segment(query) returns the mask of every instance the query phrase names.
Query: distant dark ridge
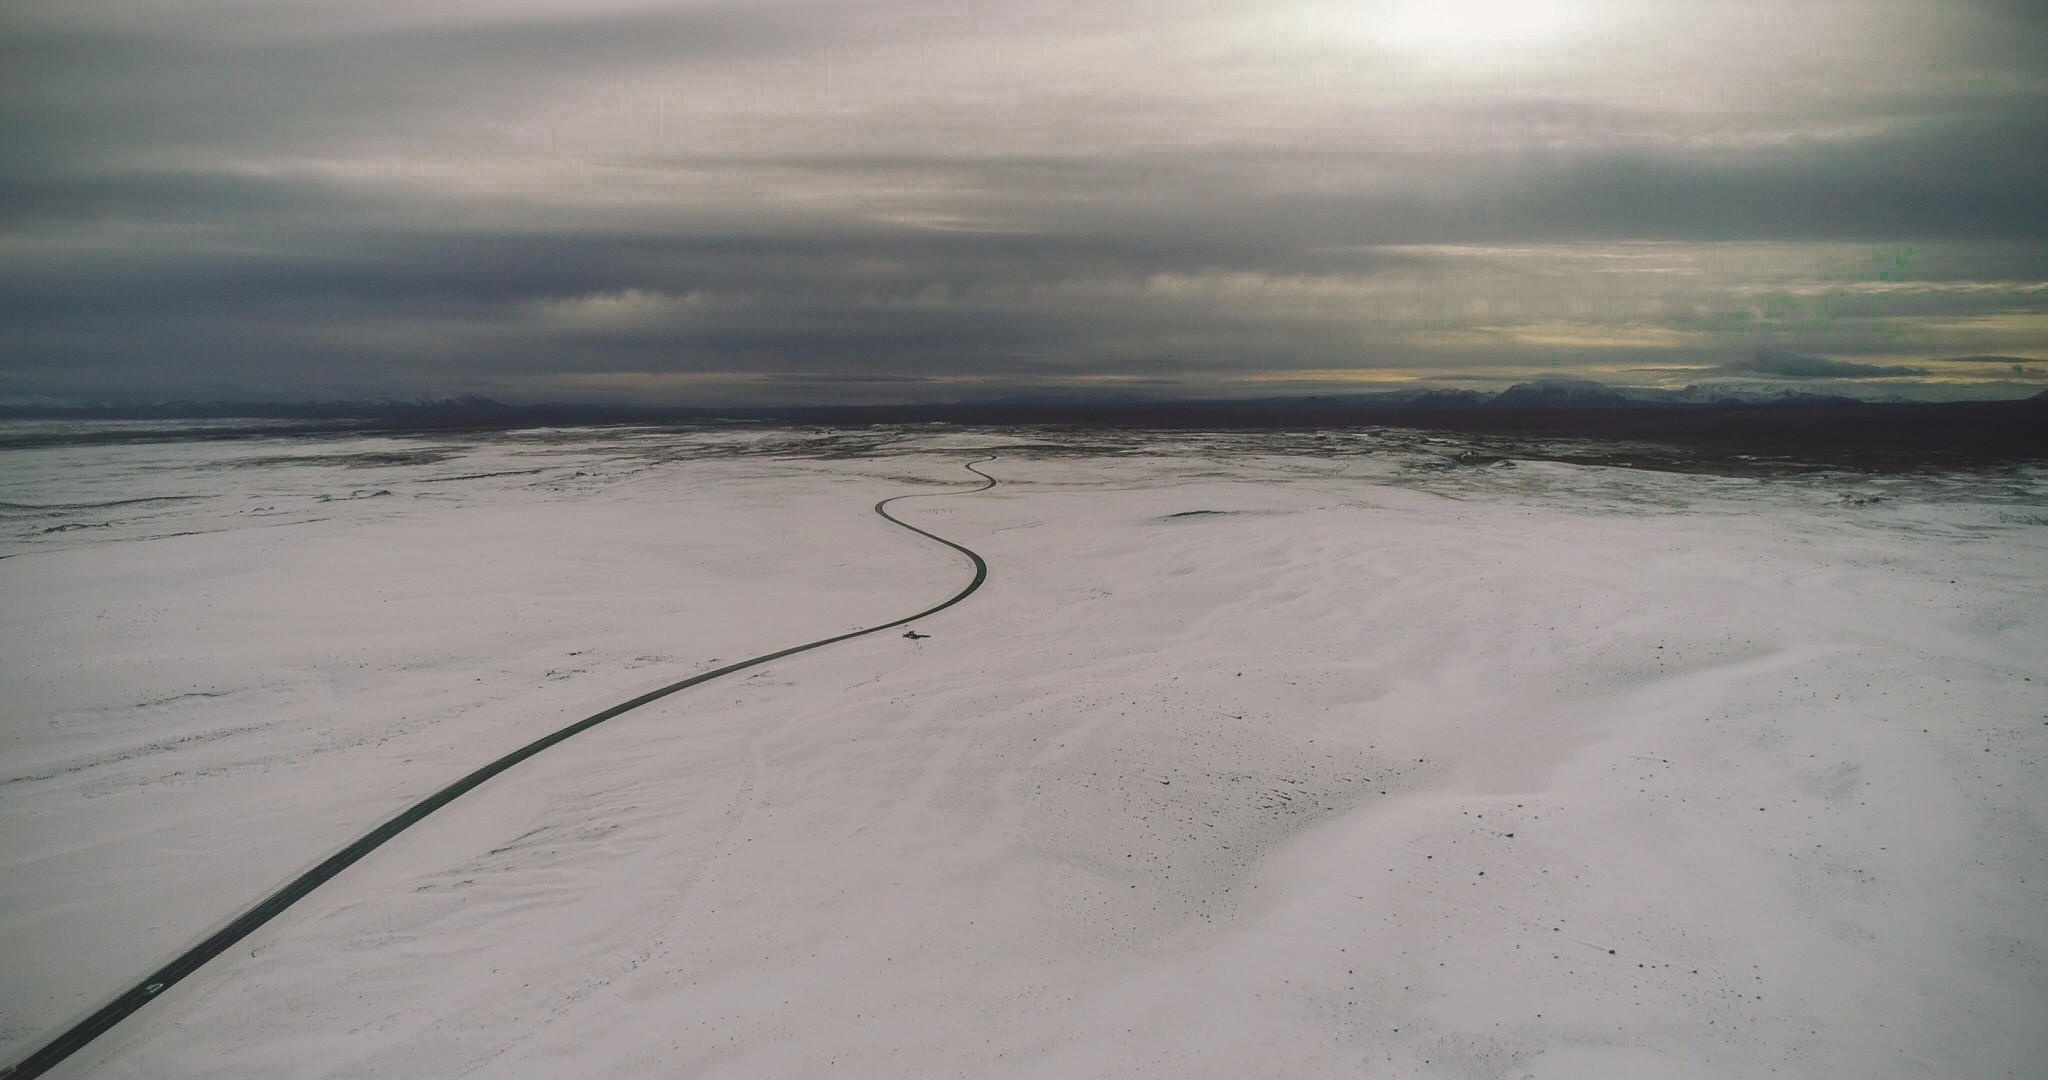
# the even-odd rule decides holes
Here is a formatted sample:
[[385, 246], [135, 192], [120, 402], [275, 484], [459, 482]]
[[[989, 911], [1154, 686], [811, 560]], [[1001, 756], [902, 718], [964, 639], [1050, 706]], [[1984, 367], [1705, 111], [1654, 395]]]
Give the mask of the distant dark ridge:
[[1385, 409], [1305, 403], [1216, 402], [1044, 408], [972, 406], [792, 410], [787, 419], [837, 425], [939, 421], [976, 426], [1048, 426], [1181, 429], [1274, 429], [1392, 427], [1500, 437], [1643, 443], [1684, 447], [1719, 458], [1781, 458], [1857, 467], [1891, 468], [2048, 459], [2048, 394], [2032, 399], [1987, 402], [1873, 403], [1820, 399], [1720, 405], [1663, 405], [1570, 407], [1485, 405], [1434, 409]]
[[1620, 391], [1594, 381], [1556, 379], [1517, 384], [1491, 397], [1485, 403], [1488, 408], [1629, 408], [1643, 404], [1640, 400], [1631, 398]]
[[[1844, 467], [1891, 469], [2048, 460], [2048, 390], [2027, 399], [1980, 402], [1865, 402], [1798, 393], [1741, 402], [1693, 403], [1641, 399], [1603, 388], [1485, 396], [1452, 392], [1405, 396], [1361, 395], [1201, 401], [1028, 401], [911, 405], [724, 408], [547, 404], [517, 407], [475, 398], [422, 403], [226, 404], [77, 409], [0, 407], [0, 418], [174, 420], [219, 420], [173, 432], [154, 430], [33, 433], [0, 439], [0, 447], [186, 439], [226, 439], [363, 430], [395, 434], [613, 425], [772, 422], [836, 426], [914, 424], [1184, 430], [1295, 430], [1323, 428], [1392, 427], [1507, 438], [1636, 443], [1681, 447], [1701, 461], [1769, 459]], [[1574, 460], [1570, 453], [1547, 451], [1540, 456]]]
[[228, 401], [197, 402], [187, 401], [141, 404], [92, 404], [73, 406], [37, 405], [0, 405], [0, 419], [115, 420], [247, 419], [312, 420], [358, 420], [432, 416], [484, 418], [503, 415], [515, 408], [482, 396], [466, 395], [441, 399], [410, 401], [391, 399], [350, 401], [294, 402]]
[[1265, 410], [1322, 413], [1351, 410], [1380, 412], [1443, 411], [1475, 408], [1516, 409], [1647, 408], [1860, 403], [1858, 399], [1795, 389], [1753, 390], [1709, 383], [1674, 389], [1616, 387], [1580, 378], [1544, 377], [1491, 393], [1453, 389], [1417, 389], [1236, 399], [1180, 399], [1059, 393], [1023, 394], [970, 402], [872, 406], [683, 406], [558, 403], [513, 406], [476, 394], [425, 400], [381, 399], [307, 402], [233, 401], [63, 405], [36, 404], [0, 405], [0, 419], [107, 420], [187, 420], [232, 419], [425, 422], [495, 426], [503, 422], [546, 423], [560, 417], [570, 423], [656, 421], [705, 418], [778, 419], [851, 410], [908, 411], [940, 418], [957, 411], [1024, 409], [1056, 412], [1118, 410], [1209, 413]]

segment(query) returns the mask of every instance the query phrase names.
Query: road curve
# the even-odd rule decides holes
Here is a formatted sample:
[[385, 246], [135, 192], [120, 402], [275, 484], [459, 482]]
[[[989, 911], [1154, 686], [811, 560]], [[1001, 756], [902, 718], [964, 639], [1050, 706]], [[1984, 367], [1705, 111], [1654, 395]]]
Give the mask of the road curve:
[[481, 767], [427, 797], [323, 861], [14, 1065], [0, 1069], [0, 1080], [28, 1080], [52, 1068], [345, 869], [419, 821], [492, 778], [559, 743], [615, 717], [685, 689], [782, 658], [905, 625], [955, 605], [979, 589], [987, 578], [987, 564], [979, 554], [960, 544], [909, 524], [887, 512], [891, 503], [914, 498], [977, 493], [994, 487], [998, 481], [975, 466], [991, 460], [993, 456], [964, 464], [986, 482], [972, 489], [893, 496], [877, 502], [872, 511], [892, 523], [963, 554], [974, 564], [974, 577], [964, 588], [943, 602], [899, 619], [744, 660], [687, 678], [623, 702], [536, 740]]

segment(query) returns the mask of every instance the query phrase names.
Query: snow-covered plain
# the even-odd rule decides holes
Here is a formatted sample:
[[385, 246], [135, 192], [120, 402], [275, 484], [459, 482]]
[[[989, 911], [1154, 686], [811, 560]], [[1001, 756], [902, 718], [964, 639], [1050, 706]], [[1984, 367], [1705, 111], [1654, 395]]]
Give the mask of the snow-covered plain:
[[682, 692], [577, 737], [469, 795], [372, 855], [71, 1059], [61, 1075], [119, 1077], [999, 1076], [2039, 1077], [2048, 1055], [2048, 472], [1720, 477], [1548, 463], [1457, 465], [1458, 443], [1405, 433], [1123, 434], [913, 429], [837, 432], [743, 427], [398, 438], [342, 435], [21, 447], [0, 456], [0, 1060], [13, 1060], [307, 866], [469, 768], [584, 715], [713, 665], [909, 614], [959, 588], [966, 561], [869, 513], [884, 495], [973, 486], [961, 463], [993, 452], [993, 491], [899, 504], [905, 517], [987, 556], [989, 585], [906, 638], [889, 631]]

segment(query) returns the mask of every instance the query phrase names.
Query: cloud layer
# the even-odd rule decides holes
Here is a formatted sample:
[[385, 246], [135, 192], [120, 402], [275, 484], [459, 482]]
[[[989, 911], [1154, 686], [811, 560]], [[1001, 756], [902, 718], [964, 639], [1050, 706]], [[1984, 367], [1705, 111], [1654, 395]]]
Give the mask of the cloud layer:
[[1756, 374], [1798, 379], [1831, 378], [1900, 378], [1931, 375], [1928, 368], [1891, 365], [1876, 365], [1836, 360], [1769, 349], [1759, 349], [1749, 357], [1723, 366], [1723, 370], [1737, 374]]
[[[1201, 395], [1391, 380], [1484, 385], [1542, 370], [1641, 380], [1816, 377], [1753, 357], [1804, 354], [1842, 377], [1935, 393], [2034, 386], [2030, 360], [2048, 355], [2048, 31], [2026, 5], [1803, 0], [1787, 4], [1431, 3], [990, 4], [475, 0], [440, 5], [30, 2], [0, 17], [0, 397], [310, 397], [476, 391], [511, 399], [872, 400], [969, 397], [1059, 385]], [[2014, 356], [2013, 366], [1937, 360], [1967, 354]]]

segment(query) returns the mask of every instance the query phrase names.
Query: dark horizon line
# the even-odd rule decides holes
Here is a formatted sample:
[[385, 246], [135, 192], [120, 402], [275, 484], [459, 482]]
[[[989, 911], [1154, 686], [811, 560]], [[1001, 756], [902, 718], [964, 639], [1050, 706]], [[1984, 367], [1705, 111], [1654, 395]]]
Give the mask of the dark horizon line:
[[144, 402], [73, 398], [68, 402], [0, 402], [0, 419], [393, 419], [455, 414], [473, 416], [554, 413], [681, 418], [773, 419], [880, 411], [945, 412], [1018, 409], [1041, 410], [1153, 409], [1192, 412], [1259, 409], [1415, 411], [1450, 412], [1466, 409], [1574, 408], [1681, 409], [1832, 404], [1854, 406], [1989, 404], [2048, 400], [2048, 389], [2014, 397], [1965, 399], [1865, 398], [1788, 386], [1750, 391], [1697, 384], [1675, 389], [1612, 385], [1578, 377], [1540, 377], [1493, 390], [1436, 387], [1287, 394], [1207, 396], [1073, 391], [1053, 388], [947, 400], [852, 403], [641, 402], [570, 398], [512, 404], [474, 393], [412, 398], [269, 397], [160, 399]]
[[474, 396], [427, 403], [220, 406], [0, 407], [0, 419], [219, 421], [180, 429], [57, 431], [0, 434], [0, 449], [77, 445], [349, 435], [426, 436], [574, 427], [676, 424], [792, 424], [847, 428], [901, 425], [1088, 430], [1304, 433], [1326, 430], [1376, 428], [1431, 432], [1481, 441], [1487, 462], [1515, 456], [1588, 464], [1622, 464], [1671, 469], [1829, 468], [1888, 471], [2048, 462], [2048, 391], [2027, 398], [1984, 401], [1870, 401], [1809, 395], [1705, 404], [1607, 399], [1595, 391], [1590, 401], [1527, 395], [1498, 404], [1505, 391], [1491, 397], [1465, 392], [1462, 403], [1399, 406], [1328, 396], [1222, 400], [964, 403], [909, 405], [705, 406], [507, 405]]

